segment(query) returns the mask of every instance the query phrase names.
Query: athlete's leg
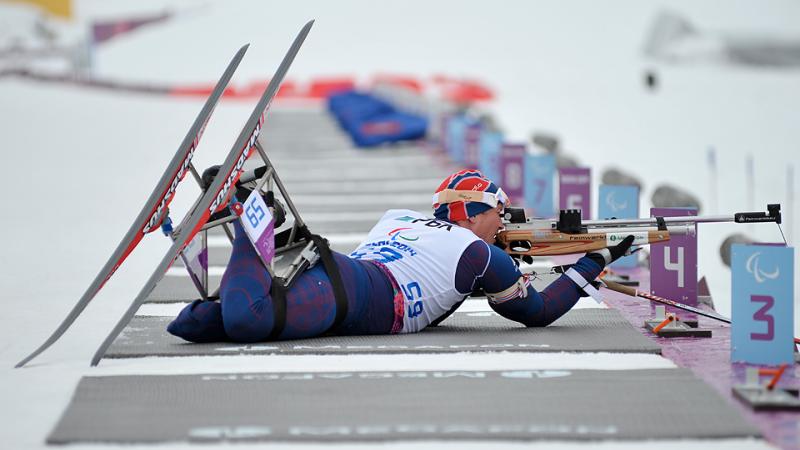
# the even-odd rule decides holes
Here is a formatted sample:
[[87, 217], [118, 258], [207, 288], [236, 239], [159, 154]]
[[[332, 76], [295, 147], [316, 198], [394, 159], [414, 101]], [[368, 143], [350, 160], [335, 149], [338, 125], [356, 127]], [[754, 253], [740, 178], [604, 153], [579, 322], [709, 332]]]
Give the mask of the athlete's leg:
[[[229, 340], [240, 342], [255, 342], [267, 340], [274, 326], [273, 300], [270, 294], [272, 281], [238, 222], [234, 222], [236, 236], [231, 257], [221, 283], [219, 302], [197, 300], [183, 309], [178, 316], [167, 328], [170, 333], [192, 342], [215, 342]], [[393, 289], [390, 281], [381, 268], [370, 262], [354, 260], [344, 255], [333, 253], [343, 281], [348, 302], [348, 313], [344, 321], [331, 333], [343, 335], [383, 334], [391, 331], [394, 320]], [[335, 319], [336, 303], [331, 284], [321, 262], [301, 275], [286, 295], [286, 325], [279, 339], [293, 339], [319, 336], [328, 330]]]
[[[221, 292], [222, 314], [225, 331], [232, 340], [242, 342], [254, 342], [268, 339], [274, 326], [273, 300], [270, 294], [272, 280], [238, 224], [237, 223], [233, 254], [222, 283]], [[339, 334], [374, 334], [390, 332], [394, 318], [393, 299], [394, 293], [389, 280], [375, 264], [359, 261], [334, 252], [334, 259], [340, 271], [348, 301], [348, 313], [343, 323], [332, 332]], [[286, 320], [284, 329], [278, 339], [294, 339], [318, 336], [326, 332], [334, 322], [336, 313], [336, 303], [331, 283], [322, 263], [318, 262], [314, 267], [301, 274], [286, 294]]]
[[[174, 335], [192, 342], [214, 342], [230, 340], [251, 342], [259, 339], [259, 335], [252, 330], [254, 324], [248, 323], [250, 327], [244, 326], [236, 321], [237, 311], [231, 312], [230, 307], [242, 297], [248, 298], [259, 293], [269, 292], [271, 282], [270, 278], [248, 240], [240, 224], [237, 220], [234, 224], [236, 235], [231, 256], [220, 286], [221, 297], [233, 299], [228, 302], [217, 302], [197, 300], [185, 307], [169, 325], [167, 331]], [[230, 319], [226, 322], [222, 318], [227, 315]], [[254, 308], [258, 308], [259, 302], [255, 301]], [[228, 307], [228, 313], [226, 314], [224, 305]], [[226, 333], [229, 328], [232, 334]], [[269, 330], [272, 324], [267, 324]]]
[[[344, 335], [386, 334], [391, 332], [394, 321], [394, 291], [389, 279], [377, 265], [369, 262], [355, 260], [339, 253], [333, 252], [333, 256], [341, 275], [348, 302], [347, 314], [343, 322], [335, 329], [331, 330], [331, 334]], [[293, 339], [319, 335], [326, 332], [334, 322], [336, 313], [336, 302], [331, 283], [322, 263], [318, 262], [316, 266], [300, 276], [287, 295], [287, 313], [286, 326], [280, 339]]]
[[219, 342], [229, 340], [224, 329], [222, 320], [221, 307], [219, 303], [211, 301], [196, 300], [184, 308], [179, 314], [167, 327], [167, 332], [191, 342], [201, 343], [210, 342]]
[[239, 222], [234, 220], [235, 237], [231, 257], [220, 285], [220, 297], [222, 320], [226, 334], [235, 342], [254, 342], [266, 340], [272, 329], [274, 320], [270, 290], [272, 283], [271, 277], [258, 256]]
[[[390, 282], [376, 265], [351, 259], [344, 255], [333, 252], [334, 259], [339, 269], [348, 301], [348, 311], [344, 321], [335, 330], [331, 330], [331, 334], [350, 335], [381, 334], [390, 333], [394, 319], [393, 298], [394, 294]], [[286, 295], [286, 320], [284, 329], [278, 339], [296, 339], [320, 336], [328, 331], [335, 319], [337, 306], [331, 282], [323, 264], [319, 262], [312, 268], [301, 274]], [[272, 307], [272, 298], [265, 298], [263, 303]]]
[[[348, 295], [348, 313], [345, 319], [332, 333], [339, 335], [356, 335], [387, 334], [392, 332], [395, 319], [394, 298], [396, 294], [389, 277], [384, 269], [372, 262], [356, 260], [340, 254], [333, 253]], [[402, 316], [398, 325], [402, 328]]]

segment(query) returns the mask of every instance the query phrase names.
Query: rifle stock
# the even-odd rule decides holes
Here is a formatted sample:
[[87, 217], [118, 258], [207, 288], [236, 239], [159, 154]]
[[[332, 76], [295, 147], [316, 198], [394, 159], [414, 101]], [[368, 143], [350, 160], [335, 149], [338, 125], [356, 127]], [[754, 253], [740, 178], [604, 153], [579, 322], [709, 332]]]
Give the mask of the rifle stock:
[[[670, 237], [670, 231], [639, 231], [617, 232], [592, 232], [573, 234], [556, 231], [528, 230], [508, 230], [499, 232], [497, 240], [505, 246], [506, 252], [512, 255], [546, 256], [561, 255], [594, 251], [617, 244], [629, 235], [634, 235], [635, 239], [633, 245], [638, 246], [652, 243], [668, 241]], [[524, 241], [528, 245], [520, 245]]]

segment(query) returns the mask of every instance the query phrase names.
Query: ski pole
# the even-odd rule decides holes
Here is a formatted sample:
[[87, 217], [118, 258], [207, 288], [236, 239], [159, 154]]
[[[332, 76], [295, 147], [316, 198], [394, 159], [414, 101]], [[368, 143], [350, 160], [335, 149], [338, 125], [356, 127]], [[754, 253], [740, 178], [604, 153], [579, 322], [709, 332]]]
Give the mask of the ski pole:
[[694, 307], [661, 297], [645, 292], [611, 281], [601, 280], [600, 281], [602, 286], [614, 291], [622, 293], [631, 296], [644, 298], [654, 302], [660, 303], [671, 306], [730, 324], [731, 320], [721, 315], [709, 311], [705, 311]]
[[[716, 313], [710, 312], [668, 299], [635, 289], [612, 281], [608, 281], [600, 279], [601, 286], [611, 290], [631, 296], [644, 298], [654, 302], [660, 303], [671, 306], [691, 312], [726, 323], [731, 324], [731, 319], [725, 317]], [[800, 338], [793, 337], [793, 345], [800, 345]]]

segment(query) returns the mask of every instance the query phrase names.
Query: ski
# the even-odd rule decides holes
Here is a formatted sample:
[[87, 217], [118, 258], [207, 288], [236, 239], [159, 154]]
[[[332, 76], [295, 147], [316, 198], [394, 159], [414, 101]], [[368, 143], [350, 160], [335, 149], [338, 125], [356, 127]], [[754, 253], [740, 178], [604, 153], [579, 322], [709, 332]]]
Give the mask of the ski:
[[[630, 296], [643, 298], [655, 302], [667, 305], [713, 319], [726, 323], [731, 324], [731, 319], [711, 311], [707, 311], [655, 295], [613, 282], [600, 279], [602, 286], [614, 291], [622, 293]], [[800, 345], [800, 339], [793, 336], [793, 345]]]
[[135, 248], [146, 234], [158, 229], [176, 190], [177, 186], [189, 171], [193, 155], [208, 122], [217, 104], [248, 48], [249, 44], [240, 48], [230, 62], [190, 128], [171, 161], [142, 209], [114, 252], [67, 316], [49, 338], [36, 350], [18, 363], [15, 367], [22, 367], [58, 340], [73, 323]]
[[660, 303], [720, 321], [730, 324], [731, 320], [723, 316], [713, 312], [704, 310], [645, 292], [611, 281], [600, 279], [601, 285], [611, 290], [635, 297], [640, 297], [655, 302]]
[[98, 349], [92, 359], [91, 365], [96, 366], [108, 348], [128, 323], [170, 266], [198, 232], [206, 223], [211, 215], [226, 206], [235, 185], [240, 176], [245, 162], [253, 151], [255, 147], [272, 100], [277, 92], [280, 85], [313, 24], [313, 20], [305, 24], [291, 45], [233, 146], [213, 182], [178, 227], [177, 235], [172, 245], [130, 306]]

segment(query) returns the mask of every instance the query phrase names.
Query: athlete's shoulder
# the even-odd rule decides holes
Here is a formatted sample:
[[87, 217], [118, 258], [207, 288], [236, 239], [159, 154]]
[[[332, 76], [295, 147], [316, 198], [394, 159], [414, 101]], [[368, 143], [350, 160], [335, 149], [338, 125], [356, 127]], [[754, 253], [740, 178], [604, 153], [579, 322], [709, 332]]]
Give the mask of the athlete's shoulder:
[[514, 261], [505, 251], [494, 245], [491, 245], [480, 239], [477, 239], [465, 248], [462, 254], [461, 260], [465, 262], [478, 263], [483, 270], [489, 266], [494, 270], [503, 270], [515, 272], [520, 272]]

